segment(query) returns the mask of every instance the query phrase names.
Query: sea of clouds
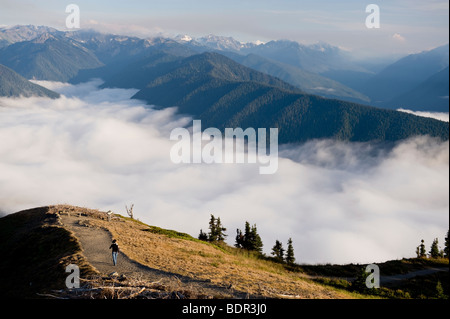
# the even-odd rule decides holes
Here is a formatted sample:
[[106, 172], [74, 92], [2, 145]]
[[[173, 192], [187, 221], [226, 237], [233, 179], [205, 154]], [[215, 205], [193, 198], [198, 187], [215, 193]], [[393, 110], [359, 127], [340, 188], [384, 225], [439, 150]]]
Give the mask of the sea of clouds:
[[38, 206], [68, 204], [115, 212], [126, 216], [125, 206], [134, 203], [135, 218], [152, 225], [186, 232], [196, 237], [201, 229], [207, 231], [210, 214], [220, 217], [227, 230], [229, 244], [233, 244], [237, 228], [243, 229], [245, 221], [256, 224], [268, 255], [277, 238], [285, 244], [290, 236], [293, 240], [296, 260], [300, 263], [367, 263], [414, 256], [416, 246], [424, 239], [428, 248], [434, 238], [438, 236], [441, 247], [449, 226], [449, 143], [426, 137], [417, 137], [395, 145], [384, 146], [367, 143], [340, 143], [328, 140], [313, 141], [300, 145], [280, 145], [278, 171], [272, 175], [259, 175], [258, 164], [174, 164], [170, 158], [170, 151], [175, 142], [169, 139], [171, 129], [192, 123], [192, 119], [176, 115], [174, 108], [155, 110], [141, 101], [129, 99], [137, 90], [97, 88], [102, 82], [92, 81], [77, 85], [47, 82], [38, 83], [63, 94], [61, 98], [53, 100], [42, 98], [0, 98], [0, 215]]

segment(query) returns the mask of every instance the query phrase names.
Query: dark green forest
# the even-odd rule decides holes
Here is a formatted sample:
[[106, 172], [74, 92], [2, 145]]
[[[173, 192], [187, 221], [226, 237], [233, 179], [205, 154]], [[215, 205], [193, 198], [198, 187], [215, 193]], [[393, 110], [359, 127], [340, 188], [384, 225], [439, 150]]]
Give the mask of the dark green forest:
[[58, 98], [60, 95], [57, 93], [35, 84], [29, 81], [18, 74], [12, 70], [0, 64], [0, 96], [15, 97], [24, 96], [22, 97], [38, 96], [54, 98]]
[[[348, 141], [395, 141], [418, 135], [428, 135], [448, 141], [449, 133], [449, 123], [391, 110], [377, 108], [340, 100], [328, 99], [304, 93], [298, 89], [278, 79], [247, 68], [223, 56], [213, 53], [206, 53], [184, 59], [178, 62], [176, 66], [171, 65], [166, 68], [152, 67], [146, 70], [153, 75], [153, 79], [132, 98], [145, 100], [148, 104], [152, 104], [159, 108], [177, 106], [179, 113], [191, 115], [196, 119], [200, 119], [205, 127], [216, 127], [222, 130], [227, 127], [279, 128], [279, 143], [295, 143], [317, 138], [329, 138]], [[127, 81], [126, 77], [121, 80]]]

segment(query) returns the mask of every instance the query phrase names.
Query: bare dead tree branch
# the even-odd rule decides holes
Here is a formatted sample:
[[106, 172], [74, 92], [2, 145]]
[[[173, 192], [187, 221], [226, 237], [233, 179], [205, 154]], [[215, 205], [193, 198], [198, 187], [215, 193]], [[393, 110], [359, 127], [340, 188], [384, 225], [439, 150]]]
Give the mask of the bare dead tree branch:
[[131, 219], [134, 219], [133, 214], [133, 210], [134, 204], [131, 204], [130, 208], [128, 209], [127, 205], [125, 205], [127, 213]]

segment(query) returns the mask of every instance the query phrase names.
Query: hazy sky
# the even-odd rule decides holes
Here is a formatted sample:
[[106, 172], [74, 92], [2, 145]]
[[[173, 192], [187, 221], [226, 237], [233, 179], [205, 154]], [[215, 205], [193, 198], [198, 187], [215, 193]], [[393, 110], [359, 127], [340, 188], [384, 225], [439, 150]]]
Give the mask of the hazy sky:
[[[80, 7], [82, 28], [95, 28], [105, 31], [143, 36], [149, 36], [159, 33], [165, 35], [188, 34], [194, 36], [201, 36], [209, 34], [232, 36], [241, 41], [288, 39], [306, 43], [314, 43], [322, 41], [360, 53], [380, 55], [396, 53], [401, 54], [417, 52], [435, 47], [447, 43], [449, 34], [449, 4], [447, 0], [372, 0], [368, 1], [352, 0], [341, 1], [329, 0], [229, 0], [225, 1], [209, 0], [152, 0], [148, 1], [134, 0], [121, 1], [115, 0], [78, 0], [67, 2], [56, 0], [0, 0], [0, 25], [32, 24], [53, 26], [60, 29], [64, 28], [67, 15], [64, 8], [72, 2]], [[368, 29], [365, 24], [366, 17], [370, 14], [365, 11], [367, 4], [376, 3], [380, 9], [380, 29]]]

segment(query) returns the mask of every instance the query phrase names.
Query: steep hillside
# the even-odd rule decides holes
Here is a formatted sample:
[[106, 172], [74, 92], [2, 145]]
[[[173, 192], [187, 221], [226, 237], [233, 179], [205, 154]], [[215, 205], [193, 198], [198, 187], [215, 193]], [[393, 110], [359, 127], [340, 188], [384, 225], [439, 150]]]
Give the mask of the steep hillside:
[[36, 96], [54, 98], [58, 98], [60, 95], [57, 93], [47, 89], [43, 87], [33, 83], [24, 78], [12, 70], [0, 64], [0, 96], [9, 97], [25, 97]]
[[245, 67], [221, 55], [213, 53], [205, 53], [184, 59], [173, 68], [159, 70], [145, 88], [139, 91], [133, 98], [144, 100], [148, 103], [163, 107], [177, 106], [180, 113], [192, 115], [197, 119], [201, 119], [205, 127], [215, 127], [222, 129], [229, 127], [279, 128], [279, 143], [300, 142], [316, 138], [333, 138], [341, 140], [358, 141], [383, 140], [394, 141], [417, 135], [431, 135], [447, 140], [449, 135], [448, 124], [435, 120], [415, 116], [399, 112], [375, 108], [352, 103], [305, 94], [283, 81]]
[[[0, 263], [1, 297], [18, 299], [37, 298], [88, 299], [150, 299], [259, 298], [315, 299], [388, 298], [435, 298], [436, 284], [439, 280], [448, 280], [448, 259], [414, 258], [390, 261], [380, 264], [382, 288], [375, 291], [358, 290], [358, 276], [366, 265], [355, 264], [341, 265], [314, 265], [281, 263], [272, 258], [221, 243], [211, 243], [198, 240], [188, 234], [145, 224], [137, 220], [97, 210], [67, 205], [54, 205], [26, 210], [0, 218], [0, 252], [2, 256]], [[65, 267], [70, 264], [78, 266], [80, 270], [80, 289], [66, 289], [66, 279], [69, 275]], [[116, 239], [120, 248], [117, 266], [112, 265], [110, 246], [112, 238]], [[448, 284], [443, 282], [444, 291], [448, 296]], [[397, 278], [395, 283], [388, 284], [390, 278]], [[405, 278], [398, 281], [398, 276]]]
[[449, 44], [428, 51], [409, 55], [388, 66], [365, 83], [361, 91], [369, 96], [375, 105], [388, 101], [411, 90], [431, 76], [449, 66]]
[[445, 112], [449, 112], [449, 66], [424, 81], [411, 90], [383, 104], [383, 106], [393, 108], [403, 108], [418, 111]]
[[101, 86], [104, 88], [115, 88], [113, 87], [122, 88], [132, 88], [143, 89], [149, 83], [162, 74], [164, 74], [179, 65], [180, 61], [185, 57], [169, 54], [163, 51], [158, 50], [149, 54], [149, 55], [132, 63], [127, 64], [126, 66], [119, 71], [113, 74], [108, 74], [103, 78], [107, 81]]
[[[172, 95], [183, 96], [183, 92], [187, 87], [183, 85], [197, 85], [200, 83], [206, 83], [212, 80], [216, 81], [218, 87], [227, 82], [252, 82], [275, 87], [296, 92], [302, 92], [298, 88], [283, 81], [278, 78], [259, 72], [244, 66], [220, 54], [207, 52], [202, 54], [192, 56], [182, 59], [164, 55], [156, 55], [156, 60], [154, 56], [143, 60], [143, 65], [142, 69], [132, 73], [128, 72], [119, 74], [116, 78], [121, 78], [123, 83], [119, 83], [120, 87], [126, 85], [131, 76], [140, 76], [142, 72], [146, 72], [146, 81], [151, 80], [145, 84], [143, 90], [139, 95], [146, 95], [146, 90], [150, 89], [162, 84], [173, 86], [179, 83], [184, 82], [182, 87], [178, 88], [180, 92], [172, 92]], [[160, 62], [164, 63], [174, 61], [176, 63], [168, 63], [161, 66]], [[104, 86], [110, 86], [107, 82]], [[127, 73], [127, 76], [122, 75]]]
[[[155, 65], [159, 60], [158, 55], [163, 54], [169, 57], [187, 57], [196, 53], [196, 52], [181, 44], [173, 40], [163, 38], [145, 39], [107, 34], [103, 34], [92, 31], [79, 31], [77, 32], [67, 32], [66, 36], [81, 42], [83, 46], [87, 48], [96, 55], [101, 62], [106, 65], [97, 68], [81, 70], [76, 76], [70, 79], [70, 83], [78, 83], [87, 81], [93, 78], [100, 78], [106, 81], [113, 81], [110, 85], [121, 87], [141, 88], [134, 83], [144, 75], [140, 72], [142, 68], [147, 68], [149, 64]], [[132, 85], [122, 79], [122, 77], [132, 81]], [[151, 61], [154, 57], [157, 61]]]
[[80, 70], [85, 69], [97, 68], [103, 65], [94, 54], [84, 47], [79, 42], [51, 33], [44, 33], [32, 40], [15, 43], [0, 50], [0, 63], [12, 69], [27, 79], [45, 80], [66, 82], [71, 78], [77, 75]]
[[242, 49], [241, 52], [246, 54], [251, 53], [267, 58], [298, 67], [303, 70], [315, 73], [323, 73], [330, 70], [341, 70], [341, 69], [357, 71], [365, 71], [365, 69], [354, 62], [348, 53], [337, 47], [324, 43], [319, 43], [311, 45], [305, 45], [294, 41], [284, 40], [276, 40], [260, 45]]
[[[308, 281], [300, 272], [289, 272], [280, 264], [259, 258], [247, 252], [227, 246], [219, 246], [197, 240], [187, 234], [147, 225], [140, 222], [114, 214], [109, 221], [106, 212], [65, 205], [57, 205], [29, 210], [9, 215], [0, 219], [0, 240], [2, 240], [0, 265], [2, 284], [1, 294], [11, 294], [15, 297], [36, 297], [37, 292], [47, 296], [52, 289], [56, 289], [66, 297], [72, 295], [64, 289], [65, 265], [72, 263], [80, 266], [82, 279], [88, 282], [94, 293], [98, 291], [90, 276], [95, 275], [97, 270], [90, 264], [96, 260], [83, 244], [88, 238], [79, 238], [91, 232], [102, 232], [118, 240], [122, 253], [139, 265], [143, 273], [135, 279], [139, 284], [136, 296], [145, 290], [154, 296], [155, 290], [184, 289], [183, 297], [192, 296], [200, 296], [205, 287], [222, 287], [228, 296], [235, 295], [286, 298], [350, 298], [359, 296]], [[145, 283], [145, 268], [161, 277], [158, 283]], [[106, 274], [101, 272], [102, 280], [97, 283], [104, 288], [108, 281], [108, 273], [121, 268], [115, 268], [110, 264]], [[130, 283], [131, 275], [127, 273], [127, 279], [111, 282], [127, 290], [126, 283]], [[68, 231], [67, 220], [72, 220], [82, 231]], [[177, 286], [162, 284], [174, 276], [179, 278]], [[106, 246], [103, 253], [109, 258], [111, 253]], [[108, 263], [100, 262], [101, 267], [108, 267]], [[118, 296], [104, 293], [102, 297]], [[120, 254], [119, 261], [123, 261], [126, 257]], [[189, 286], [182, 284], [186, 278]], [[97, 295], [85, 295], [89, 298]]]
[[244, 56], [238, 54], [228, 53], [222, 53], [237, 62], [245, 66], [252, 68], [256, 70], [279, 78], [286, 82], [295, 86], [310, 94], [314, 94], [329, 98], [343, 99], [343, 100], [362, 103], [369, 102], [369, 98], [361, 93], [327, 77], [301, 69], [297, 67], [280, 62], [261, 57], [255, 54], [251, 54]]

